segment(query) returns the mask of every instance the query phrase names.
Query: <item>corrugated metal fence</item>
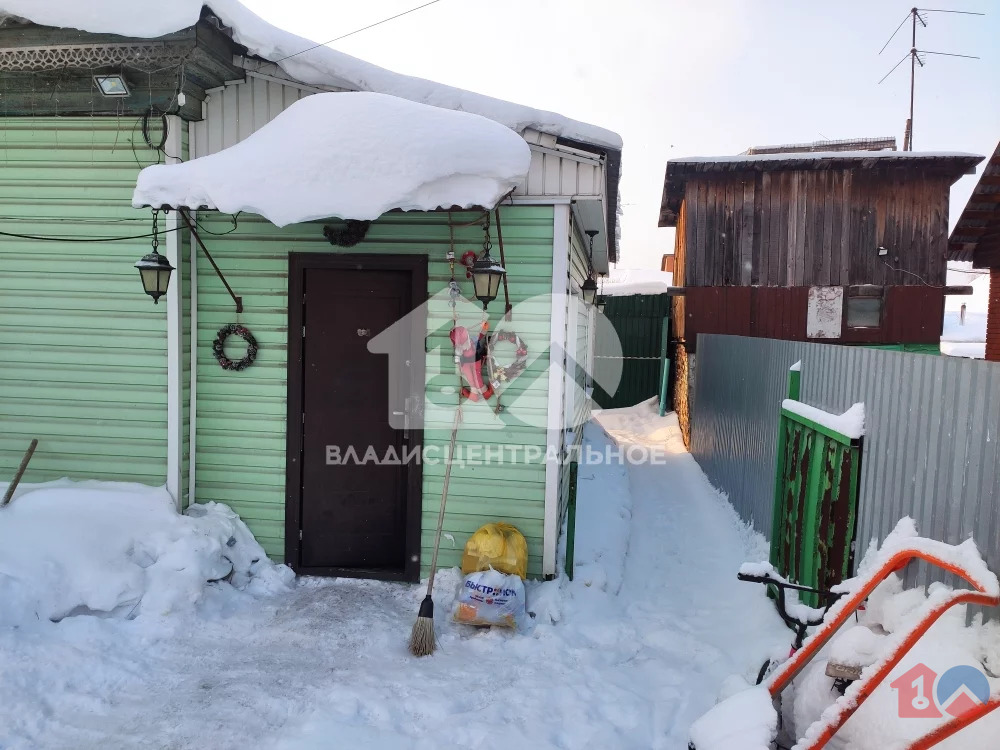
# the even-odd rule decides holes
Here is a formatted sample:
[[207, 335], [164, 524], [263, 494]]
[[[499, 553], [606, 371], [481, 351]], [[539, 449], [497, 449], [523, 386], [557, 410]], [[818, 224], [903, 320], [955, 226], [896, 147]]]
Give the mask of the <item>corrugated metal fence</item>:
[[[663, 328], [670, 313], [670, 297], [665, 294], [655, 295], [634, 295], [608, 298], [604, 314], [611, 323], [620, 343], [620, 349], [607, 340], [613, 331], [606, 326], [598, 326], [595, 347], [595, 402], [602, 408], [617, 408], [631, 406], [659, 394], [660, 388], [663, 346], [665, 341]], [[608, 381], [600, 376], [607, 368], [616, 366], [621, 363], [621, 380], [615, 393], [609, 394], [598, 384]]]
[[957, 544], [973, 533], [991, 568], [1000, 571], [1000, 398], [1000, 365], [983, 361], [864, 348], [704, 334], [698, 340], [696, 398], [690, 449], [713, 484], [726, 492], [739, 513], [763, 534], [770, 535], [775, 469], [775, 446], [780, 402], [786, 395], [788, 367], [801, 359], [801, 401], [838, 414], [858, 401], [865, 403], [866, 423], [862, 460], [858, 534], [859, 554], [873, 536], [881, 541], [903, 515], [914, 517], [922, 534]]

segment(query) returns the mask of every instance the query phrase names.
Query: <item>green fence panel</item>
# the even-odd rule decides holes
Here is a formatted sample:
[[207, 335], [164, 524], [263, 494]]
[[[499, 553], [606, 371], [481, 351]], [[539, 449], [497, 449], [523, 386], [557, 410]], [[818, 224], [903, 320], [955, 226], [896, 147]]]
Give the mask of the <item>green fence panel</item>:
[[604, 313], [610, 322], [621, 343], [621, 356], [612, 353], [604, 339], [599, 334], [595, 347], [595, 369], [614, 359], [620, 359], [622, 366], [622, 375], [618, 388], [611, 394], [595, 383], [595, 403], [602, 408], [618, 408], [630, 406], [659, 395], [661, 388], [661, 378], [664, 356], [662, 348], [669, 325], [670, 298], [667, 294], [655, 295], [638, 295], [608, 298]]
[[[861, 454], [861, 439], [852, 439], [782, 407], [779, 423], [774, 512], [772, 525], [771, 562], [782, 575], [799, 584], [827, 590], [851, 574]], [[820, 606], [818, 595], [802, 593], [799, 598], [810, 606]]]

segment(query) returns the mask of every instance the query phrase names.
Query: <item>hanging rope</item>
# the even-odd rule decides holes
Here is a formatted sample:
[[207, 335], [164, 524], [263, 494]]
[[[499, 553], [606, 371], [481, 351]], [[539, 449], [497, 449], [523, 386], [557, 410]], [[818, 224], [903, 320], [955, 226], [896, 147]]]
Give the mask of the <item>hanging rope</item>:
[[[450, 249], [448, 256], [450, 270], [449, 293], [449, 304], [452, 310], [453, 324], [454, 331], [458, 326], [457, 303], [461, 293], [455, 274], [456, 253], [455, 248], [454, 225], [452, 221], [452, 211], [448, 210], [450, 242]], [[458, 402], [457, 408], [460, 415], [462, 404], [462, 390], [463, 384], [460, 366], [461, 362], [460, 355], [453, 349], [454, 363], [460, 386], [456, 390]], [[460, 423], [460, 416], [456, 416], [456, 424]]]

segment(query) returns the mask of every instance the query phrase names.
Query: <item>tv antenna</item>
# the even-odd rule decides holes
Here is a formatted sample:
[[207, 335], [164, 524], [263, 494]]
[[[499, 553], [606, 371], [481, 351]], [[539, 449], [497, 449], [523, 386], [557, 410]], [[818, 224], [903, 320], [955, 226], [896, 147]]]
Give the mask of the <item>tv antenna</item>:
[[916, 65], [925, 66], [925, 59], [921, 56], [936, 55], [976, 59], [981, 59], [977, 56], [954, 53], [924, 50], [917, 49], [916, 35], [918, 22], [923, 27], [927, 27], [926, 13], [951, 13], [982, 16], [987, 14], [977, 12], [942, 9], [921, 9], [914, 7], [907, 14], [880, 51], [880, 56], [899, 32], [909, 20], [912, 26], [911, 49], [877, 84], [881, 84], [909, 57], [911, 64], [909, 117], [906, 122], [903, 151], [913, 151], [913, 128], [915, 81]]

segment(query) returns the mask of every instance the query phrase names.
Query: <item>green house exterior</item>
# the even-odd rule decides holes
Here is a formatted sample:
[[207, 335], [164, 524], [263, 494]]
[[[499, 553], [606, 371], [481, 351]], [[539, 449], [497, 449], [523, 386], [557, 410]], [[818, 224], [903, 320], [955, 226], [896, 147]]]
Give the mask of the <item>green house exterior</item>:
[[[31, 438], [40, 442], [23, 482], [41, 482], [65, 477], [164, 484], [181, 509], [193, 502], [223, 501], [241, 515], [272, 558], [282, 560], [288, 548], [288, 415], [290, 254], [414, 255], [427, 257], [427, 299], [447, 288], [450, 275], [446, 254], [453, 246], [457, 255], [482, 249], [481, 211], [389, 212], [373, 223], [362, 243], [349, 249], [329, 244], [322, 229], [337, 219], [278, 228], [259, 216], [199, 212], [200, 237], [244, 306], [239, 315], [220, 279], [174, 211], [165, 218], [159, 248], [176, 267], [168, 294], [155, 306], [143, 292], [133, 263], [150, 250], [151, 211], [131, 208], [132, 191], [142, 166], [211, 154], [250, 134], [292, 101], [323, 89], [247, 72], [244, 77], [190, 92], [201, 104], [199, 118], [184, 110], [167, 116], [164, 148], [152, 149], [138, 126], [146, 100], [108, 104], [91, 94], [90, 113], [33, 107], [0, 116], [0, 445], [0, 476], [11, 476]], [[531, 578], [557, 574], [556, 549], [568, 498], [568, 466], [543, 456], [561, 455], [582, 438], [580, 426], [588, 416], [595, 311], [574, 301], [592, 264], [585, 229], [601, 226], [592, 266], [603, 269], [615, 252], [608, 185], [618, 180], [612, 154], [528, 128], [522, 133], [532, 148], [532, 170], [526, 183], [500, 211], [514, 328], [537, 358], [509, 387], [503, 400], [517, 399], [519, 415], [530, 414], [529, 425], [505, 419], [483, 404], [466, 404], [459, 445], [531, 447], [540, 457], [529, 462], [453, 465], [441, 555], [443, 566], [459, 564], [465, 539], [484, 523], [502, 520], [516, 525], [528, 540]], [[446, 302], [430, 299], [425, 351], [424, 449], [447, 449], [456, 400], [442, 395], [457, 386], [450, 339], [451, 311]], [[256, 363], [241, 372], [223, 371], [212, 354], [212, 343], [221, 327], [238, 321], [252, 331], [260, 346]], [[427, 463], [422, 469], [420, 504], [419, 571], [428, 568], [445, 466]], [[38, 28], [27, 24], [15, 39], [0, 26], [0, 48], [37, 38]], [[555, 303], [519, 316], [518, 304], [548, 294]], [[462, 294], [472, 299], [471, 283], [459, 266]], [[489, 311], [494, 327], [503, 315], [502, 298]]]

